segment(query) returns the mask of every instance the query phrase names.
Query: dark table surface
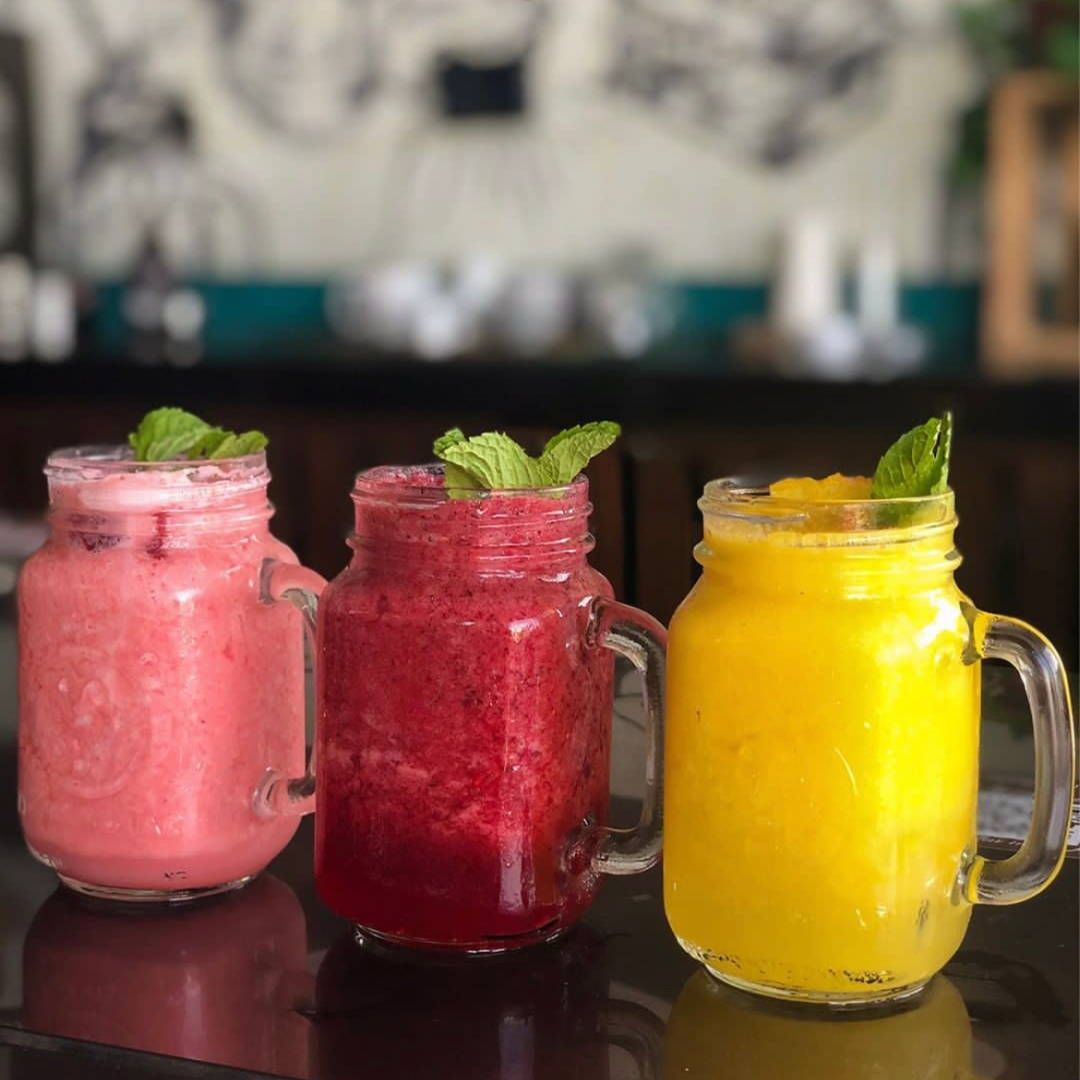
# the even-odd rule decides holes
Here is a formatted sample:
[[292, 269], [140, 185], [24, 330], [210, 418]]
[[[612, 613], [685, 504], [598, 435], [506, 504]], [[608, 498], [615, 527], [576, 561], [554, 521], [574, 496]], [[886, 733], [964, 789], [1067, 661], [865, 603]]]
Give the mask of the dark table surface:
[[1078, 1076], [1078, 863], [1070, 858], [1057, 882], [1039, 898], [1016, 907], [976, 909], [963, 948], [914, 1008], [872, 1018], [823, 1019], [819, 1014], [770, 1006], [718, 988], [676, 945], [662, 915], [659, 872], [609, 881], [584, 923], [560, 942], [504, 958], [450, 963], [372, 954], [353, 945], [348, 926], [320, 905], [312, 884], [310, 820], [267, 874], [242, 891], [182, 910], [122, 912], [93, 906], [57, 889], [52, 874], [24, 853], [15, 816], [11, 629], [0, 624], [0, 783], [8, 794], [0, 805], [0, 1079], [231, 1076], [468, 1080], [617, 1080], [655, 1076], [752, 1080], [952, 1080], [1016, 1078], [1075, 1080]]
[[439, 963], [369, 954], [354, 945], [348, 927], [321, 907], [310, 884], [310, 828], [306, 826], [268, 873], [245, 890], [186, 910], [115, 914], [55, 889], [45, 873], [34, 874], [30, 918], [5, 916], [2, 946], [3, 1010], [0, 1014], [0, 1074], [16, 1078], [217, 1076], [235, 1072], [193, 1063], [219, 1062], [253, 1075], [394, 1080], [432, 1078], [617, 1080], [634, 1077], [949, 1080], [1003, 1078], [1077, 1078], [1076, 863], [1070, 860], [1056, 886], [1025, 906], [976, 910], [964, 947], [915, 1008], [870, 1019], [833, 1019], [758, 1003], [718, 987], [676, 946], [662, 916], [658, 874], [611, 881], [585, 923], [561, 942], [503, 959]]

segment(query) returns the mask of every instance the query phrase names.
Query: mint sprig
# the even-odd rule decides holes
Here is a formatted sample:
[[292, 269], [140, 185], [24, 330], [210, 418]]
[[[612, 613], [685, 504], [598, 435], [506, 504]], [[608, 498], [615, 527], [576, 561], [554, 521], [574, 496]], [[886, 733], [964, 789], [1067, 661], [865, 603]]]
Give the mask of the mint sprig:
[[163, 407], [147, 413], [134, 431], [127, 436], [136, 461], [149, 462], [183, 459], [194, 460], [220, 460], [253, 454], [265, 448], [269, 441], [264, 434], [255, 430], [239, 433], [211, 425], [191, 413], [177, 407]]
[[504, 433], [488, 432], [443, 446], [439, 457], [467, 473], [480, 487], [491, 489], [511, 489], [540, 487], [555, 482], [547, 478], [538, 461], [530, 456], [519, 444]]
[[947, 411], [939, 418], [934, 418], [902, 435], [882, 456], [875, 471], [872, 482], [871, 497], [875, 499], [913, 498], [943, 493], [948, 490], [948, 476], [952, 437], [952, 413]]
[[572, 427], [555, 435], [546, 443], [539, 460], [540, 467], [556, 479], [549, 481], [556, 484], [569, 483], [582, 471], [591, 459], [612, 445], [621, 433], [621, 428], [617, 423], [600, 421]]
[[532, 457], [513, 439], [501, 432], [488, 432], [468, 438], [459, 428], [452, 428], [434, 442], [434, 454], [446, 464], [446, 485], [449, 490], [506, 489], [527, 489], [570, 484], [592, 458], [610, 446], [621, 433], [621, 427], [615, 422], [599, 421], [566, 429], [548, 440], [539, 458]]
[[[466, 491], [479, 489], [481, 485], [464, 468], [445, 460], [444, 477], [446, 488], [452, 492]], [[437, 457], [443, 460], [443, 451], [468, 440], [460, 428], [452, 428], [434, 442], [433, 450]]]

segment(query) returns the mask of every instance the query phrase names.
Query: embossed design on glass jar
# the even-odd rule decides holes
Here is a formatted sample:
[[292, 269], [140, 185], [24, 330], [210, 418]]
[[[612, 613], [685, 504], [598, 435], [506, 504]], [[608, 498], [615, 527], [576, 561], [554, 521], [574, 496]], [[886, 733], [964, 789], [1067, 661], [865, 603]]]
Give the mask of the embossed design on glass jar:
[[27, 843], [41, 860], [61, 871], [66, 884], [98, 895], [145, 900], [185, 898], [247, 881], [277, 854], [295, 831], [296, 817], [257, 813], [254, 796], [265, 775], [274, 769], [290, 775], [303, 769], [304, 673], [300, 615], [288, 605], [263, 604], [259, 588], [264, 563], [295, 564], [295, 557], [269, 533], [268, 473], [262, 453], [225, 461], [136, 463], [120, 448], [90, 448], [55, 452], [46, 467], [50, 490], [50, 539], [23, 567], [19, 585], [20, 707], [20, 814]]

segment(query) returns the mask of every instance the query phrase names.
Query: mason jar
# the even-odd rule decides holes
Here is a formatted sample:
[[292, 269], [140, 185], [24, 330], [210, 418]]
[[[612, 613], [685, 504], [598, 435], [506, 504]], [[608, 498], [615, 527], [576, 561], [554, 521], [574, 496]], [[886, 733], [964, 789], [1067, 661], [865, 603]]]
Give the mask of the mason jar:
[[19, 813], [29, 850], [76, 890], [112, 899], [183, 900], [242, 885], [283, 849], [297, 827], [296, 815], [267, 813], [255, 796], [267, 775], [304, 771], [304, 663], [301, 615], [288, 604], [267, 604], [262, 596], [266, 566], [296, 564], [293, 553], [269, 533], [268, 467], [262, 453], [225, 461], [139, 463], [119, 446], [56, 450], [45, 465], [50, 501], [48, 539], [22, 568], [18, 589], [19, 691]]
[[[448, 492], [441, 466], [376, 468], [358, 475], [352, 495], [355, 513], [352, 562], [321, 596], [318, 625], [316, 885], [326, 904], [356, 925], [360, 936], [403, 945], [463, 952], [497, 952], [558, 936], [584, 912], [596, 895], [602, 873], [630, 873], [655, 864], [660, 846], [659, 770], [665, 631], [652, 617], [614, 601], [610, 583], [587, 562], [590, 549], [588, 482], [583, 476], [562, 487], [522, 491]], [[614, 652], [626, 656], [643, 674], [649, 761], [641, 821], [635, 829], [618, 833], [607, 828]]]
[[[1055, 877], [1064, 858], [1074, 775], [1072, 714], [1061, 660], [1047, 640], [1021, 621], [978, 611], [955, 584], [954, 494], [909, 499], [821, 502], [784, 499], [734, 481], [712, 481], [700, 501], [705, 536], [694, 552], [703, 574], [673, 618], [670, 643], [664, 889], [666, 915], [681, 945], [719, 978], [747, 991], [837, 1005], [856, 1005], [913, 995], [949, 960], [963, 939], [973, 903], [1012, 903], [1035, 895]], [[981, 658], [1000, 658], [1017, 667], [1027, 689], [1035, 731], [1036, 763], [1034, 814], [1030, 833], [1018, 853], [1001, 862], [986, 861], [976, 853]]]

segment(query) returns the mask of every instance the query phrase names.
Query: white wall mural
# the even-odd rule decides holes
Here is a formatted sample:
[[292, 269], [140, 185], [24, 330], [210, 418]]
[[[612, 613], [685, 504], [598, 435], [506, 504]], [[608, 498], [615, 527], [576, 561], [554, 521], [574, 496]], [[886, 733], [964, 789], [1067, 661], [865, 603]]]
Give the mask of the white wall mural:
[[690, 135], [725, 141], [763, 167], [782, 167], [796, 163], [808, 154], [828, 149], [832, 142], [878, 114], [888, 91], [890, 55], [901, 39], [889, 0], [816, 0], [811, 4], [769, 0], [618, 0], [611, 84], [616, 91], [628, 95], [669, 122], [685, 127]]
[[305, 0], [302, 15], [298, 15], [296, 0], [209, 0], [214, 16], [218, 58], [226, 87], [259, 119], [280, 135], [309, 139], [332, 138], [340, 134], [370, 100], [380, 85], [380, 57], [385, 48], [386, 28], [371, 0]]
[[649, 250], [660, 267], [687, 276], [757, 276], [767, 267], [774, 236], [791, 213], [808, 206], [832, 216], [842, 234], [871, 230], [893, 234], [909, 274], [931, 274], [937, 265], [940, 180], [954, 113], [971, 91], [965, 55], [948, 28], [948, 0], [816, 0], [534, 0], [6, 0], [0, 17], [32, 38], [38, 99], [39, 182], [52, 225], [45, 238], [55, 256], [100, 274], [122, 273], [152, 231], [177, 264], [225, 274], [325, 275], [383, 256], [449, 257], [483, 249], [509, 260], [591, 264], [628, 245]]

